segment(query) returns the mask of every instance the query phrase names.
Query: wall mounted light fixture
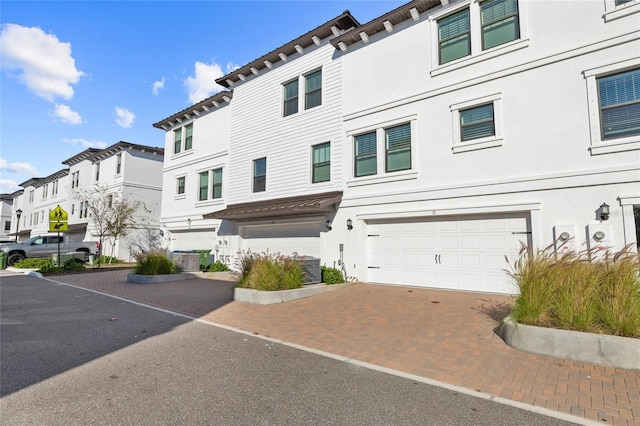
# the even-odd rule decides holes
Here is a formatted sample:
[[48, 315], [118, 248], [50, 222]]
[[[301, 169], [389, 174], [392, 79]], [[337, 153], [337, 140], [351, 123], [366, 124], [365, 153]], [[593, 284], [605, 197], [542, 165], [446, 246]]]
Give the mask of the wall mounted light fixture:
[[351, 219], [349, 218], [347, 221], [347, 228], [348, 230], [352, 230], [353, 228], [353, 223]]
[[610, 206], [605, 203], [603, 203], [600, 207], [600, 216], [601, 220], [605, 221], [609, 219], [610, 210], [609, 209]]
[[327, 230], [332, 230], [331, 223], [333, 223], [329, 220], [326, 221], [326, 226]]

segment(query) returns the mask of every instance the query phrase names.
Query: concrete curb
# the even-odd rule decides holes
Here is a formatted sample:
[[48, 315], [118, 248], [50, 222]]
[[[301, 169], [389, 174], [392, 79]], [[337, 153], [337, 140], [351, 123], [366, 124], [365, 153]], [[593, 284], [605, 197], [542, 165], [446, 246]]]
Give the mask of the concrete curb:
[[202, 278], [202, 272], [184, 272], [179, 274], [167, 274], [151, 275], [129, 274], [127, 276], [127, 282], [131, 283], [140, 284], [159, 283], [176, 281], [187, 280], [191, 279]]
[[516, 323], [511, 318], [506, 317], [499, 331], [501, 337], [508, 345], [516, 349], [531, 353], [591, 363], [616, 368], [640, 370], [640, 339], [556, 329], [540, 327]]
[[263, 291], [236, 287], [234, 290], [234, 300], [254, 304], [266, 305], [283, 303], [343, 288], [352, 284], [351, 283], [327, 285], [322, 283], [320, 284], [307, 285], [302, 288], [296, 289], [276, 291]]

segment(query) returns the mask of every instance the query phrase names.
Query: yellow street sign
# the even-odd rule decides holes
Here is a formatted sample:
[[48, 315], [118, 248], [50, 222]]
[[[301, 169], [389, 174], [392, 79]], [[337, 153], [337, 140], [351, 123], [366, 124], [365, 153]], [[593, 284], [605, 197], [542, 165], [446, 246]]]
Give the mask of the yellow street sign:
[[50, 221], [49, 226], [49, 231], [52, 232], [64, 232], [68, 231], [68, 222], [64, 221]]
[[55, 222], [68, 221], [68, 213], [64, 210], [58, 205], [58, 206], [49, 213], [49, 221], [51, 222]]

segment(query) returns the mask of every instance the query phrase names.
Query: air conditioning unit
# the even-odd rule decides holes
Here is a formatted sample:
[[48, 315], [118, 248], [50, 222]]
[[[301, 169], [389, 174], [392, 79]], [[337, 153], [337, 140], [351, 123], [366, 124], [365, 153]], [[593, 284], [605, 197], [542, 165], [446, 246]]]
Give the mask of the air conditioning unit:
[[304, 283], [305, 285], [319, 283], [321, 282], [320, 259], [309, 256], [302, 256], [303, 267], [304, 273], [306, 278]]

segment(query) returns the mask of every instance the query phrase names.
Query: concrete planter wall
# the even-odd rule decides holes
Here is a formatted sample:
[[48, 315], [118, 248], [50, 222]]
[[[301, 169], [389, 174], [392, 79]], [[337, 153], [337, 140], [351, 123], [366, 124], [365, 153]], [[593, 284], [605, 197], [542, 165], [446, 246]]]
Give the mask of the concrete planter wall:
[[182, 273], [178, 274], [165, 274], [151, 275], [129, 274], [127, 276], [127, 282], [139, 284], [159, 283], [166, 282], [186, 280], [202, 277], [202, 273]]
[[335, 284], [331, 285], [321, 284], [307, 285], [302, 288], [296, 289], [276, 291], [263, 291], [236, 287], [234, 290], [234, 300], [248, 303], [265, 305], [282, 303], [302, 298], [307, 297], [342, 288], [351, 284], [349, 282], [344, 284]]
[[516, 323], [508, 317], [503, 321], [503, 325], [500, 330], [500, 335], [509, 346], [527, 352], [584, 362], [625, 369], [640, 369], [640, 339], [622, 337], [556, 329], [532, 326]]

